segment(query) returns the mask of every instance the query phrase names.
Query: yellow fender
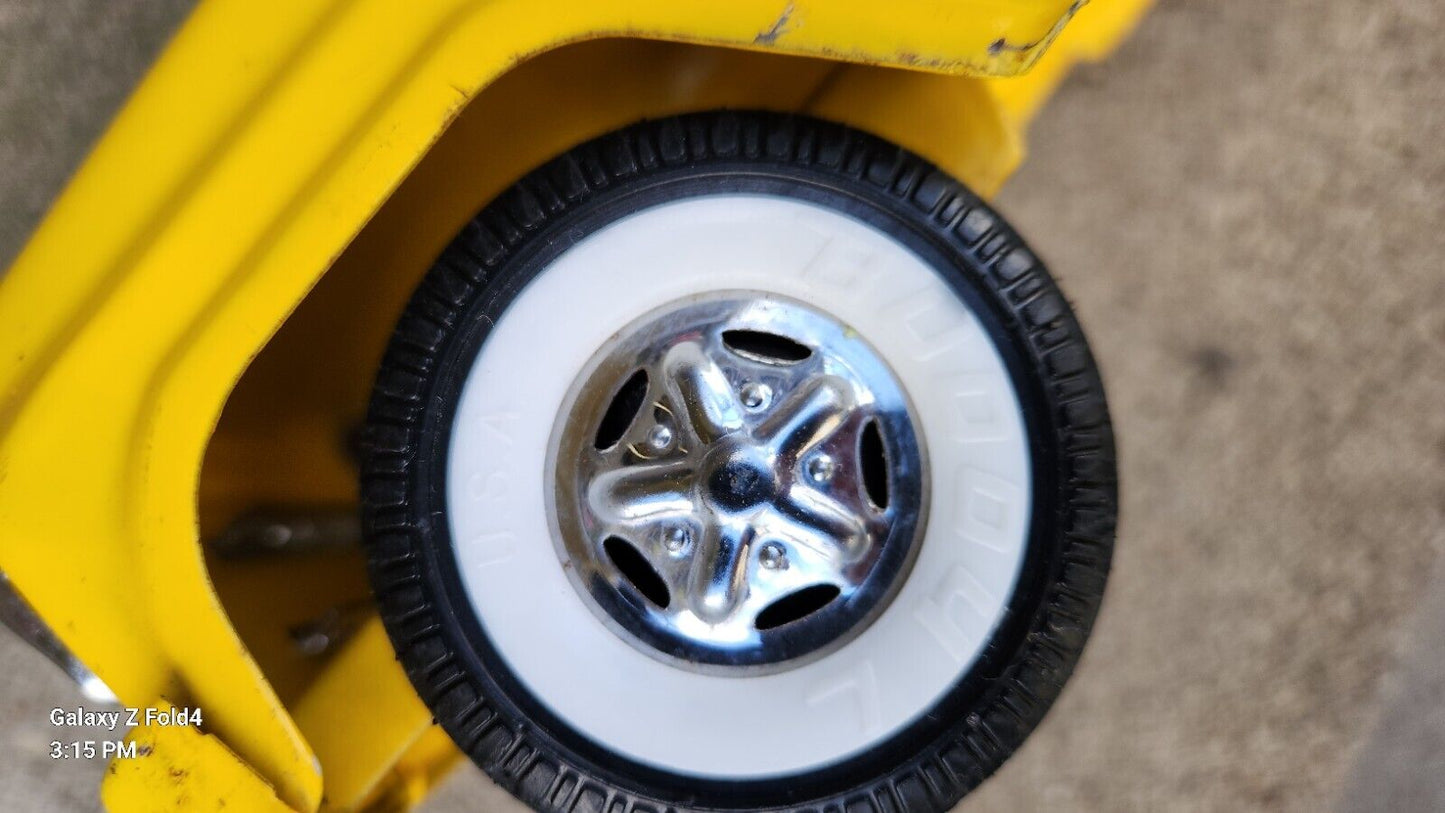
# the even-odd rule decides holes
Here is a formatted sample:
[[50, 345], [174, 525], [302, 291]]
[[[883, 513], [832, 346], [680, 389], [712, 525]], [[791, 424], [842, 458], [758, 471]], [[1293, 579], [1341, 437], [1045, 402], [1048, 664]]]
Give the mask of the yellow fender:
[[[268, 650], [267, 635], [284, 627], [282, 601], [221, 602], [231, 583], [237, 596], [274, 581], [269, 567], [209, 565], [199, 540], [248, 506], [262, 502], [354, 502], [354, 479], [335, 439], [362, 406], [382, 346], [405, 297], [442, 245], [484, 202], [530, 168], [580, 141], [646, 116], [725, 106], [803, 111], [870, 130], [927, 156], [986, 195], [996, 190], [1021, 159], [1025, 123], [1075, 60], [1104, 55], [1140, 15], [1146, 0], [1100, 0], [1059, 38], [1075, 0], [750, 0], [706, 4], [668, 0], [207, 0], [200, 5], [100, 142], [0, 285], [0, 570], [67, 648], [128, 705], [194, 705], [205, 709], [205, 731], [136, 729], [147, 755], [112, 765], [103, 800], [117, 810], [202, 809], [228, 799], [235, 809], [346, 809], [414, 803], [457, 757], [415, 696], [374, 618], [320, 666], [296, 666]], [[266, 424], [261, 407], [294, 396], [294, 414], [282, 427]], [[306, 473], [278, 483], [261, 468], [279, 459]], [[1002, 79], [1031, 67], [1058, 36], [1058, 44], [1028, 77]]]

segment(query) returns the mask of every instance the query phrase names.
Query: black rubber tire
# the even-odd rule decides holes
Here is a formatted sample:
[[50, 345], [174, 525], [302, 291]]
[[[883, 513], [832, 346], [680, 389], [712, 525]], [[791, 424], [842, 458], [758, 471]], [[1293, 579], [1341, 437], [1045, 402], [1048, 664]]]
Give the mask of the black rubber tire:
[[[380, 369], [366, 427], [362, 501], [371, 577], [383, 620], [417, 692], [461, 748], [499, 784], [538, 811], [845, 811], [849, 813], [947, 810], [1000, 766], [1040, 721], [1074, 668], [1099, 607], [1111, 558], [1117, 506], [1114, 444], [1101, 381], [1078, 323], [1046, 270], [1002, 219], [965, 187], [917, 156], [865, 133], [812, 119], [766, 113], [718, 112], [641, 123], [575, 148], [528, 175], [481, 212], [441, 255], [406, 309]], [[601, 225], [647, 205], [684, 196], [744, 190], [796, 195], [839, 208], [892, 234], [929, 261], [975, 311], [1003, 354], [1024, 409], [1032, 456], [1034, 507], [1022, 575], [1003, 620], [977, 662], [929, 713], [866, 753], [821, 770], [768, 781], [721, 782], [678, 776], [631, 761], [585, 738], [552, 715], [518, 683], [490, 644], [465, 597], [455, 570], [443, 488], [447, 445], [460, 387], [492, 324], [519, 290], [554, 257]]]

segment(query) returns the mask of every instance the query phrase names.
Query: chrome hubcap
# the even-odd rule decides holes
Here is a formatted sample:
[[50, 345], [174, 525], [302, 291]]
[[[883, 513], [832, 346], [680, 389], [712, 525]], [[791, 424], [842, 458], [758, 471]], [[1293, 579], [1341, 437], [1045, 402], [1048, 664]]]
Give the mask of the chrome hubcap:
[[549, 456], [559, 552], [576, 585], [606, 624], [647, 653], [691, 669], [773, 671], [828, 652], [860, 633], [891, 599], [913, 559], [926, 511], [926, 460], [907, 399], [890, 369], [863, 339], [827, 315], [796, 301], [761, 294], [729, 293], [667, 305], [622, 330], [587, 366], [564, 405]]

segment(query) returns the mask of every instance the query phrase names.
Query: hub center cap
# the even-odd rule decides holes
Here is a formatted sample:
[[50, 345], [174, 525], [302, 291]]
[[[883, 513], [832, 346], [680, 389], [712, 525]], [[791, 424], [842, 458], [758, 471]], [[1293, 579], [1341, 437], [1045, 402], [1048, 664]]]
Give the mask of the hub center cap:
[[586, 601], [614, 631], [650, 655], [690, 669], [772, 671], [827, 653], [858, 634], [890, 601], [911, 563], [926, 514], [926, 459], [908, 401], [891, 370], [861, 337], [829, 316], [794, 300], [743, 292], [688, 299], [657, 310], [624, 329], [588, 363], [560, 413], [548, 462], [553, 489], [553, 521], [560, 557]]
[[741, 449], [729, 452], [720, 463], [715, 464], [706, 478], [706, 501], [721, 511], [728, 512], [744, 511], [772, 500], [777, 496], [779, 484], [765, 457], [753, 449]]

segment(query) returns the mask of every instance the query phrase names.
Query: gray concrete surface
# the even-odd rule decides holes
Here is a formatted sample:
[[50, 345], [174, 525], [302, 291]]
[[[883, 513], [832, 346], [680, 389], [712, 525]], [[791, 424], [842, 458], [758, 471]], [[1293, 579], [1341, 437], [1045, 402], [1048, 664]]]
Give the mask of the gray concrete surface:
[[[1408, 631], [1439, 636], [1439, 626], [1408, 624], [1424, 597], [1445, 526], [1445, 158], [1439, 139], [1445, 102], [1445, 10], [1439, 2], [1163, 3], [1110, 64], [1078, 73], [1033, 128], [1034, 155], [999, 202], [1053, 265], [1074, 298], [1103, 365], [1120, 442], [1124, 508], [1114, 581], [1082, 668], [1037, 736], [973, 801], [969, 810], [1320, 810], [1335, 805], [1380, 720], [1382, 677], [1401, 667], [1438, 675], [1445, 660], [1411, 660], [1424, 645]], [[1445, 751], [1395, 752], [1390, 763], [1419, 781], [1445, 786]], [[1407, 717], [1442, 704], [1439, 694], [1405, 699]]]
[[[1406, 626], [1400, 639], [1404, 644], [1396, 653], [1397, 667], [1385, 673], [1382, 683], [1380, 710], [1372, 735], [1356, 760], [1351, 780], [1347, 783], [1340, 810], [1344, 813], [1369, 813], [1373, 811], [1445, 811], [1445, 783], [1437, 772], [1445, 755], [1445, 642], [1445, 562], [1437, 561], [1427, 597], [1423, 601], [1416, 618]], [[1443, 540], [1436, 539], [1437, 550]]]
[[[1036, 736], [960, 810], [1438, 810], [1445, 800], [1445, 565], [1435, 565], [1445, 536], [1445, 159], [1438, 136], [1445, 121], [1445, 8], [1434, 0], [1388, 0], [1371, 4], [1166, 2], [1111, 62], [1075, 73], [1033, 128], [1030, 160], [998, 202], [1056, 271], [1085, 321], [1106, 374], [1120, 442], [1124, 503], [1116, 570], [1099, 626], [1077, 675]], [[186, 4], [177, 0], [13, 0], [0, 7], [0, 259], [9, 257]], [[44, 760], [44, 710], [76, 697], [41, 659], [0, 638], [1, 809], [68, 810], [92, 807], [95, 770]], [[476, 771], [463, 770], [426, 809], [517, 810]]]

